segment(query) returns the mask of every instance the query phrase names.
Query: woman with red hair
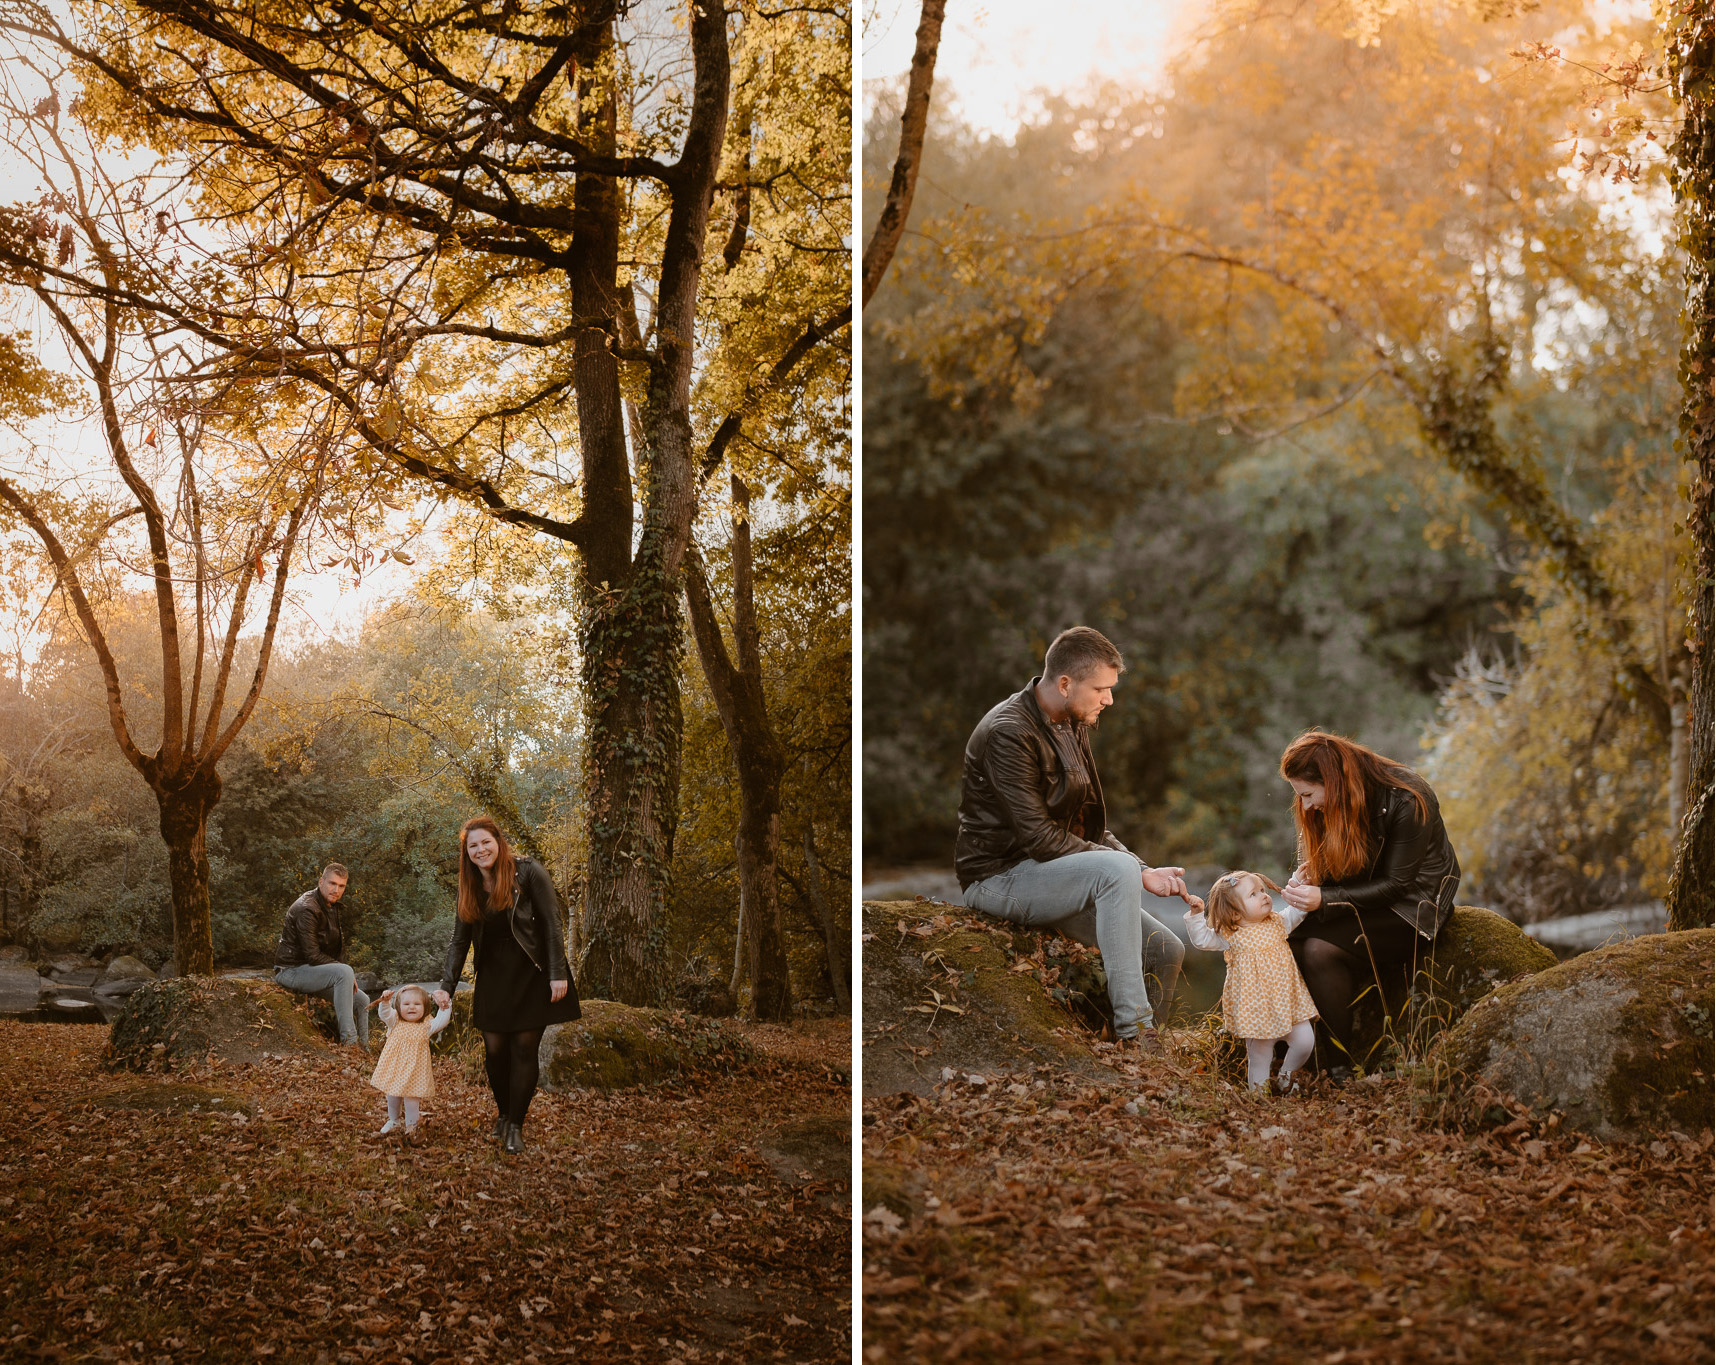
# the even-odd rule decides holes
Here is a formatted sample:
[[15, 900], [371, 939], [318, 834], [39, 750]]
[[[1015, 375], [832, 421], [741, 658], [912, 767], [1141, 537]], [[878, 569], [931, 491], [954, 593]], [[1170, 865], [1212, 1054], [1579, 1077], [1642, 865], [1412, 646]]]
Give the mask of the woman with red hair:
[[[1349, 1057], [1351, 1006], [1367, 985], [1415, 968], [1451, 914], [1461, 872], [1431, 789], [1415, 771], [1344, 737], [1313, 729], [1296, 738], [1283, 753], [1279, 771], [1292, 787], [1302, 863], [1282, 893], [1291, 905], [1308, 913], [1288, 941], [1327, 1032]], [[1349, 1061], [1327, 1068], [1338, 1083], [1351, 1076]]]
[[488, 817], [475, 817], [461, 828], [456, 927], [443, 972], [442, 993], [450, 1000], [474, 944], [476, 980], [473, 996], [473, 1023], [483, 1036], [487, 1076], [498, 1108], [494, 1134], [509, 1154], [523, 1151], [522, 1127], [538, 1081], [538, 1048], [544, 1028], [581, 1017], [567, 962], [555, 893], [546, 870], [532, 859], [514, 856], [501, 829]]

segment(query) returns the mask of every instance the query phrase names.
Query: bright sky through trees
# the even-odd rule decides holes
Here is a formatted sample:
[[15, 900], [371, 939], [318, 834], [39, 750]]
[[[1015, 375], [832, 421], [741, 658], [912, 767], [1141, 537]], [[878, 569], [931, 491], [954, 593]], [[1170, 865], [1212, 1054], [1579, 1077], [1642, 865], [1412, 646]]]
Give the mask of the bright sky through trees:
[[[1035, 0], [956, 0], [949, 5], [936, 70], [937, 99], [977, 131], [1007, 136], [1033, 111], [1042, 92], [1073, 92], [1095, 79], [1146, 85], [1155, 80], [1195, 14], [1180, 0], [1144, 0], [1120, 5], [1111, 0], [1065, 0], [1050, 6]], [[919, 7], [911, 0], [867, 0], [861, 42], [862, 75], [865, 81], [902, 75], [910, 66]]]

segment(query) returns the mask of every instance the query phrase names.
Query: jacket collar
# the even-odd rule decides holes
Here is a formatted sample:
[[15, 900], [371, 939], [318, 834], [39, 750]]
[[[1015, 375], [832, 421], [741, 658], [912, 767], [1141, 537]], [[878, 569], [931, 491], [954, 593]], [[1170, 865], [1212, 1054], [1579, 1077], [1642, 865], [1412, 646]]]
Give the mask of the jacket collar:
[[1019, 695], [1027, 715], [1041, 730], [1051, 743], [1055, 742], [1055, 735], [1057, 728], [1068, 732], [1082, 751], [1087, 747], [1089, 726], [1078, 722], [1069, 722], [1059, 727], [1046, 716], [1037, 695], [1037, 688], [1042, 678], [1038, 675], [1032, 677], [1026, 688]]

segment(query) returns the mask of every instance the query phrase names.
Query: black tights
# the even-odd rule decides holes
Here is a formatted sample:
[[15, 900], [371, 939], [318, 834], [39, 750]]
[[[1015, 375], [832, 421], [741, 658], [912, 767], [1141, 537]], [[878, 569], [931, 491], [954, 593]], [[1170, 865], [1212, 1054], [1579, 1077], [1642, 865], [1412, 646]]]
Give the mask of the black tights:
[[521, 1128], [538, 1083], [538, 1049], [542, 1030], [524, 1032], [503, 1033], [483, 1032], [486, 1074], [497, 1105], [497, 1112]]
[[1288, 942], [1326, 1030], [1345, 1052], [1352, 1045], [1351, 1016], [1354, 999], [1375, 982], [1375, 973], [1380, 971], [1384, 984], [1406, 979], [1409, 967], [1428, 956], [1430, 945], [1419, 938], [1412, 926], [1389, 910], [1309, 919]]

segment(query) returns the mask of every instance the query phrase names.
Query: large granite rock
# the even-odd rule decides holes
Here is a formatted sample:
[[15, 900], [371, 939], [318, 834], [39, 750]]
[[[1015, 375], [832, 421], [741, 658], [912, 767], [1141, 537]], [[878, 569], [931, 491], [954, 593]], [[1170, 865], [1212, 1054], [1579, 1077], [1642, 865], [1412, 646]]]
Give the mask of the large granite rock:
[[1709, 1127], [1716, 1104], [1713, 981], [1712, 930], [1702, 929], [1642, 937], [1579, 956], [1512, 984], [1476, 1004], [1442, 1039], [1436, 1057], [1446, 1070], [1455, 1094], [1470, 1102], [1468, 1112], [1481, 1119], [1504, 1120], [1520, 1105], [1540, 1117], [1558, 1113], [1564, 1125], [1606, 1140], [1636, 1140], [1674, 1129], [1692, 1136]]
[[99, 986], [122, 980], [135, 980], [140, 981], [153, 979], [156, 973], [144, 962], [134, 956], [122, 955], [114, 958], [107, 964], [96, 981], [92, 984]]
[[33, 1013], [37, 1009], [44, 981], [28, 963], [8, 962], [0, 965], [0, 1016], [16, 1017]]
[[588, 1089], [613, 1090], [676, 1079], [701, 1072], [729, 1072], [755, 1063], [758, 1056], [748, 1040], [733, 1027], [712, 1019], [674, 1011], [638, 1008], [601, 1000], [585, 1000], [580, 1020], [546, 1028], [539, 1046], [539, 1062], [542, 1088], [553, 1091]]
[[863, 1084], [865, 1098], [903, 1092], [930, 1093], [945, 1071], [992, 1076], [1050, 1063], [1067, 1070], [1112, 1079], [1114, 1075], [1097, 1062], [1076, 1019], [1053, 1002], [1034, 975], [1010, 970], [1016, 959], [1012, 933], [1003, 925], [973, 929], [970, 911], [926, 902], [866, 902], [863, 906]]

